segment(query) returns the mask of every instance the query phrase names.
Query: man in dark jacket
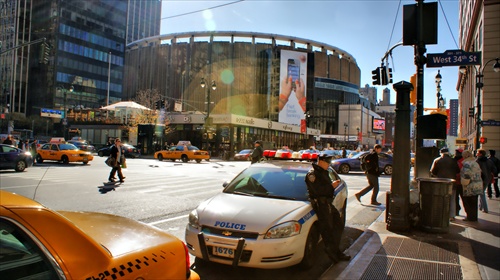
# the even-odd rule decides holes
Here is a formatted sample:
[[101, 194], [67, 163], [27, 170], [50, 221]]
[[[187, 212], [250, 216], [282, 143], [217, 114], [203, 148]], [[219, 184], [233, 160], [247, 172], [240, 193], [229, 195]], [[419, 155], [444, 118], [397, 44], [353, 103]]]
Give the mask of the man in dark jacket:
[[500, 197], [500, 192], [498, 184], [499, 175], [500, 171], [500, 158], [499, 160], [496, 156], [495, 158], [496, 153], [495, 150], [489, 150], [490, 154], [491, 155], [487, 158], [493, 162], [495, 167], [496, 167], [497, 173], [494, 174], [494, 182], [488, 185], [488, 191], [487, 191], [489, 199], [490, 198], [492, 198], [492, 185], [493, 185], [495, 192], [495, 196], [496, 198]]
[[254, 142], [255, 147], [253, 151], [252, 150], [251, 159], [251, 164], [256, 163], [260, 161], [262, 159], [264, 150], [263, 149], [262, 145], [262, 141], [258, 140]]
[[330, 165], [332, 159], [332, 155], [322, 153], [318, 157], [318, 161], [312, 164], [312, 168], [306, 175], [305, 180], [308, 191], [309, 200], [318, 217], [319, 230], [325, 245], [325, 249], [328, 256], [334, 264], [340, 261], [346, 261], [351, 260], [349, 256], [340, 251], [339, 245], [344, 228], [344, 223], [338, 211], [332, 203], [334, 199], [334, 191], [340, 184], [342, 180], [334, 180], [336, 178]]
[[118, 173], [119, 181], [121, 183], [123, 183], [125, 178], [122, 173], [121, 167], [122, 155], [123, 155], [122, 151], [121, 140], [118, 138], [115, 139], [115, 144], [111, 147], [110, 156], [112, 156], [115, 160], [115, 165], [113, 166], [108, 178], [109, 182], [114, 182], [115, 180], [115, 174]]
[[[432, 177], [444, 178], [456, 180], [457, 178], [457, 173], [460, 173], [460, 169], [457, 161], [452, 158], [449, 154], [448, 148], [442, 148], [440, 151], [440, 157], [436, 158], [433, 162], [432, 167], [431, 165], [430, 172]], [[452, 189], [452, 199], [450, 199], [450, 203], [449, 216], [450, 220], [454, 220], [456, 215], [456, 199], [455, 199], [457, 191], [457, 187], [455, 184]]]
[[361, 203], [361, 197], [366, 194], [371, 190], [373, 190], [371, 198], [371, 204], [376, 206], [381, 205], [377, 200], [379, 189], [379, 183], [378, 179], [381, 173], [379, 170], [379, 164], [378, 155], [382, 150], [382, 145], [376, 144], [373, 149], [373, 150], [370, 154], [366, 156], [365, 160], [366, 164], [366, 170], [365, 172], [369, 185], [363, 189], [359, 192], [355, 194], [356, 199]]
[[483, 183], [483, 193], [479, 195], [480, 198], [479, 209], [488, 214], [488, 207], [486, 199], [485, 191], [487, 187], [491, 182], [493, 178], [494, 174], [498, 174], [496, 168], [493, 162], [486, 157], [486, 151], [483, 149], [477, 149], [477, 157], [476, 161], [479, 165], [481, 169], [481, 175]]

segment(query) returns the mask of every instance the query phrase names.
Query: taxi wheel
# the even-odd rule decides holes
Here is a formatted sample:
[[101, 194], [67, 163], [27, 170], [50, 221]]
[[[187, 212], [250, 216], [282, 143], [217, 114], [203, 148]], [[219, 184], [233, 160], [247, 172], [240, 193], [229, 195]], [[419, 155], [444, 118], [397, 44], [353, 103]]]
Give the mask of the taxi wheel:
[[159, 161], [163, 161], [163, 157], [161, 153], [159, 154], [158, 155], [158, 159]]
[[18, 160], [20, 161], [16, 162], [15, 169], [16, 172], [21, 172], [25, 170], [27, 165], [26, 166], [26, 162], [23, 160]]
[[69, 158], [65, 155], [64, 156], [63, 155], [61, 159], [63, 163], [64, 164], [69, 164]]
[[384, 167], [384, 173], [387, 175], [392, 175], [392, 165], [388, 165]]
[[196, 160], [197, 163], [201, 163], [201, 160], [199, 159]]
[[36, 160], [37, 163], [43, 163], [43, 160], [41, 156], [39, 155], [37, 155]]
[[188, 163], [188, 157], [186, 155], [182, 155], [181, 158], [182, 162], [186, 163], [187, 161]]
[[350, 166], [347, 164], [342, 164], [339, 168], [340, 173], [345, 174], [349, 173], [350, 169]]
[[308, 269], [312, 267], [316, 263], [317, 257], [319, 253], [319, 248], [318, 244], [319, 240], [319, 233], [317, 228], [316, 225], [313, 225], [310, 230], [309, 232], [304, 250], [304, 256], [299, 266], [305, 269]]

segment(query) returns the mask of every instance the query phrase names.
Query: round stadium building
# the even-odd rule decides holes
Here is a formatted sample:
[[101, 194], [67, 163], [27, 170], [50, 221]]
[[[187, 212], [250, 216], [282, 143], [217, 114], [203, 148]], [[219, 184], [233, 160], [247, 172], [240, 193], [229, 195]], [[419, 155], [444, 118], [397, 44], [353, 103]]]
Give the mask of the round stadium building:
[[[165, 144], [188, 139], [192, 144], [216, 153], [224, 150], [233, 152], [252, 147], [255, 140], [262, 140], [266, 149], [287, 146], [294, 151], [315, 144], [321, 134], [339, 134], [339, 104], [362, 104], [370, 102], [359, 96], [360, 70], [353, 56], [346, 52], [333, 46], [306, 39], [282, 35], [246, 32], [196, 32], [169, 34], [147, 38], [128, 44], [125, 57], [123, 100], [133, 100], [140, 91], [157, 91], [164, 102], [157, 106], [164, 109], [168, 133], [152, 137], [160, 137]], [[139, 142], [146, 143], [147, 134], [139, 132]]]

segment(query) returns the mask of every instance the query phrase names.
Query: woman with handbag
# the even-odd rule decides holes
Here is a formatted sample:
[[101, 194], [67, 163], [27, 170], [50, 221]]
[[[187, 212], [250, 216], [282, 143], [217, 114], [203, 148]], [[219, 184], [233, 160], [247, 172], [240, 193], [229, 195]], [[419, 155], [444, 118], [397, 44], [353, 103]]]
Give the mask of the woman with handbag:
[[115, 144], [111, 147], [110, 156], [114, 158], [115, 160], [114, 164], [110, 173], [109, 178], [108, 177], [109, 182], [114, 182], [115, 180], [115, 174], [118, 173], [119, 181], [121, 183], [123, 183], [125, 178], [122, 173], [121, 168], [121, 164], [123, 159], [122, 154], [121, 140], [118, 138], [115, 139]]
[[483, 191], [483, 184], [481, 176], [481, 169], [478, 163], [476, 162], [472, 152], [468, 150], [464, 150], [462, 154], [463, 159], [462, 164], [460, 175], [461, 182], [463, 190], [463, 195], [462, 199], [467, 216], [463, 221], [477, 221], [478, 213], [478, 197]]

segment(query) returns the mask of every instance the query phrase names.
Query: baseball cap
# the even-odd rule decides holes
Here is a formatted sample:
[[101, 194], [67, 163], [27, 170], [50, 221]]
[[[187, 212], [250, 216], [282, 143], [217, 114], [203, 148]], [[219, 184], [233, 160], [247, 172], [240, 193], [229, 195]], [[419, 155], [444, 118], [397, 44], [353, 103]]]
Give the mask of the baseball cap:
[[261, 140], [257, 140], [253, 143], [256, 144], [262, 144], [262, 141]]
[[333, 157], [333, 155], [332, 154], [328, 154], [328, 153], [323, 152], [318, 155], [318, 160], [320, 160], [330, 163]]
[[440, 153], [448, 153], [449, 152], [448, 148], [442, 148], [440, 151]]

